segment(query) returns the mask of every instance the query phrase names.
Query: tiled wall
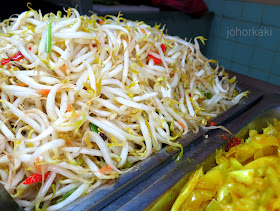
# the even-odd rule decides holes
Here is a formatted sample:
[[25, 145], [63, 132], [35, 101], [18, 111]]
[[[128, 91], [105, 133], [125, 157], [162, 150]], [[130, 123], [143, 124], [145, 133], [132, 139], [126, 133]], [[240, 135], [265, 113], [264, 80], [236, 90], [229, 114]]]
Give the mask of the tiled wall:
[[225, 66], [225, 68], [240, 73], [275, 84], [280, 86], [280, 6], [250, 2], [239, 1], [235, 0], [203, 0], [207, 3], [209, 10], [215, 12], [215, 16], [212, 23], [209, 39], [207, 43], [207, 47], [206, 56], [209, 58], [217, 59], [221, 65]]

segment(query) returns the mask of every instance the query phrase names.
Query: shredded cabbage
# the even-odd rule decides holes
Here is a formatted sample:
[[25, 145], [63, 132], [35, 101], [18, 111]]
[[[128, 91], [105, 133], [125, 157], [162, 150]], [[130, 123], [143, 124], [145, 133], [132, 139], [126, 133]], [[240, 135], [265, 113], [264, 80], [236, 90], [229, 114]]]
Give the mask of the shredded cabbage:
[[257, 130], [250, 130], [248, 139], [242, 141], [243, 143], [232, 148], [227, 152], [220, 150], [216, 152], [216, 161], [218, 165], [213, 168], [204, 174], [202, 168], [196, 171], [184, 187], [173, 205], [171, 210], [206, 210], [210, 211], [223, 210], [280, 210], [280, 194], [279, 190], [280, 186], [280, 182], [279, 178], [280, 168], [279, 164], [280, 160], [279, 147], [280, 149], [280, 129], [278, 120], [274, 118], [274, 125], [270, 124], [264, 129], [262, 134], [258, 134]]

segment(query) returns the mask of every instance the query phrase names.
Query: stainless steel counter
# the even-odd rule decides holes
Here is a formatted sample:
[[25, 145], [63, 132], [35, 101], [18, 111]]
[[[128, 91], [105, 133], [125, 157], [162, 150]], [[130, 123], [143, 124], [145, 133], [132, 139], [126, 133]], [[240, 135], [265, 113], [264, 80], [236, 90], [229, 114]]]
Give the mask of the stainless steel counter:
[[[220, 137], [226, 133], [222, 130], [216, 130], [207, 138], [203, 137], [184, 148], [184, 157], [178, 162], [171, 162], [167, 165], [151, 176], [146, 180], [140, 183], [128, 192], [102, 209], [107, 211], [112, 210], [119, 210], [123, 211], [128, 210], [170, 210], [171, 207], [181, 189], [188, 179], [189, 175], [196, 169], [197, 165], [201, 164], [207, 160], [207, 167], [210, 168], [215, 165], [215, 152], [217, 148], [222, 148], [226, 146], [226, 141]], [[246, 111], [222, 125], [228, 129], [233, 133], [238, 135], [239, 137], [248, 134], [249, 129], [255, 128], [261, 130], [261, 128], [266, 127], [267, 122], [271, 122], [274, 117], [280, 119], [280, 87], [255, 79], [249, 77], [236, 74], [241, 84], [245, 81], [248, 86], [260, 89], [264, 94], [259, 101], [255, 101], [255, 104]], [[208, 158], [212, 156], [212, 160]]]
[[[205, 143], [205, 134], [209, 137], [208, 141], [217, 134], [220, 130], [209, 130], [202, 129], [196, 134], [190, 133], [178, 140], [184, 147], [184, 154], [183, 159], [179, 162], [174, 162], [178, 154], [178, 149], [168, 146], [147, 159], [139, 163], [130, 171], [122, 176], [117, 180], [102, 186], [82, 197], [63, 209], [64, 210], [115, 210], [119, 209], [124, 210], [130, 210], [137, 204], [134, 209], [141, 210], [148, 207], [152, 204], [166, 191], [178, 182], [183, 176], [188, 174], [198, 163], [204, 159], [208, 152], [215, 151], [217, 147], [221, 146], [221, 142], [211, 143], [211, 148], [201, 143]], [[227, 127], [241, 117], [239, 116], [251, 110], [256, 105], [264, 100], [265, 96], [272, 92], [279, 93], [280, 87], [230, 71], [226, 71], [232, 76], [236, 74], [238, 82], [237, 88], [242, 91], [249, 90], [251, 94], [239, 103], [213, 120], [219, 125], [223, 125]], [[173, 174], [174, 168], [184, 169], [177, 173]], [[197, 162], [189, 162], [194, 156]], [[184, 168], [179, 166], [184, 164]], [[162, 184], [156, 186], [153, 184]], [[170, 181], [169, 183], [165, 181]]]

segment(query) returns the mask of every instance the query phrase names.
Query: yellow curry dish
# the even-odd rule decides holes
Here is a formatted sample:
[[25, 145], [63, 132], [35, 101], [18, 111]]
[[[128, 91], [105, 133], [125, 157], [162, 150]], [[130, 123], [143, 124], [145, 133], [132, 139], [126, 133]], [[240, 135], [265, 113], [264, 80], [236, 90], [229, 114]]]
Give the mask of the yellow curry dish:
[[256, 130], [250, 130], [248, 138], [240, 141], [240, 144], [231, 147], [224, 150], [217, 150], [216, 155], [216, 160], [217, 166], [204, 173], [202, 168], [198, 169], [191, 177], [180, 193], [171, 210], [205, 210], [209, 211], [230, 210], [280, 210], [280, 137], [280, 125], [278, 120], [274, 119], [273, 124], [269, 124], [260, 135]]

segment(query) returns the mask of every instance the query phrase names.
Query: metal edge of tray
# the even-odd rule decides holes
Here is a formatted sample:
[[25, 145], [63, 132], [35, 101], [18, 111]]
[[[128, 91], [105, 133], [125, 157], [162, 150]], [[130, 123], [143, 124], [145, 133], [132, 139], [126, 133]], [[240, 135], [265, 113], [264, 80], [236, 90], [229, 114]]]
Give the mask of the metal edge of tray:
[[23, 210], [16, 202], [11, 196], [7, 190], [5, 188], [3, 184], [0, 184], [0, 209], [2, 209], [6, 211], [23, 211]]
[[[190, 173], [194, 171], [198, 165], [202, 163], [205, 159], [214, 154], [217, 148], [221, 148], [226, 145], [226, 141], [220, 136], [227, 133], [219, 129], [214, 132], [208, 139], [200, 139], [197, 141], [184, 148], [184, 154], [182, 158], [179, 162], [172, 162], [157, 172], [146, 180], [140, 183], [128, 192], [102, 209], [103, 211], [117, 210], [121, 211], [130, 210], [150, 210], [156, 203], [159, 199], [184, 178], [186, 179], [182, 182], [186, 182]], [[280, 94], [273, 94], [271, 95], [267, 95], [258, 103], [249, 110], [230, 122], [224, 125], [228, 129], [233, 133], [238, 135], [254, 128], [254, 126], [250, 127], [250, 123], [259, 119], [270, 110], [270, 114], [276, 114], [275, 118], [280, 118]], [[171, 194], [163, 200], [168, 201], [168, 197], [173, 197], [173, 200], [176, 196], [175, 193], [169, 193]], [[154, 210], [169, 210], [167, 206], [163, 206]], [[268, 125], [265, 122], [259, 129]]]
[[[96, 189], [85, 195], [81, 197], [62, 209], [63, 211], [90, 210], [99, 210], [106, 206], [113, 201], [131, 189], [135, 186], [143, 181], [168, 164], [175, 159], [178, 153], [178, 149], [173, 147], [167, 146], [146, 159], [134, 165], [134, 168], [119, 177], [116, 181], [112, 181], [104, 184]], [[239, 103], [232, 107], [212, 120], [218, 124], [224, 124], [230, 121], [235, 118], [239, 115], [247, 110], [262, 99], [263, 95], [262, 91], [249, 86], [245, 83], [241, 82], [235, 87], [240, 91], [244, 91], [248, 90], [250, 93], [247, 98], [245, 98]], [[207, 130], [201, 128], [197, 134], [191, 132], [186, 135], [178, 140], [184, 147], [197, 140], [207, 133]], [[213, 131], [209, 131], [210, 135]]]

